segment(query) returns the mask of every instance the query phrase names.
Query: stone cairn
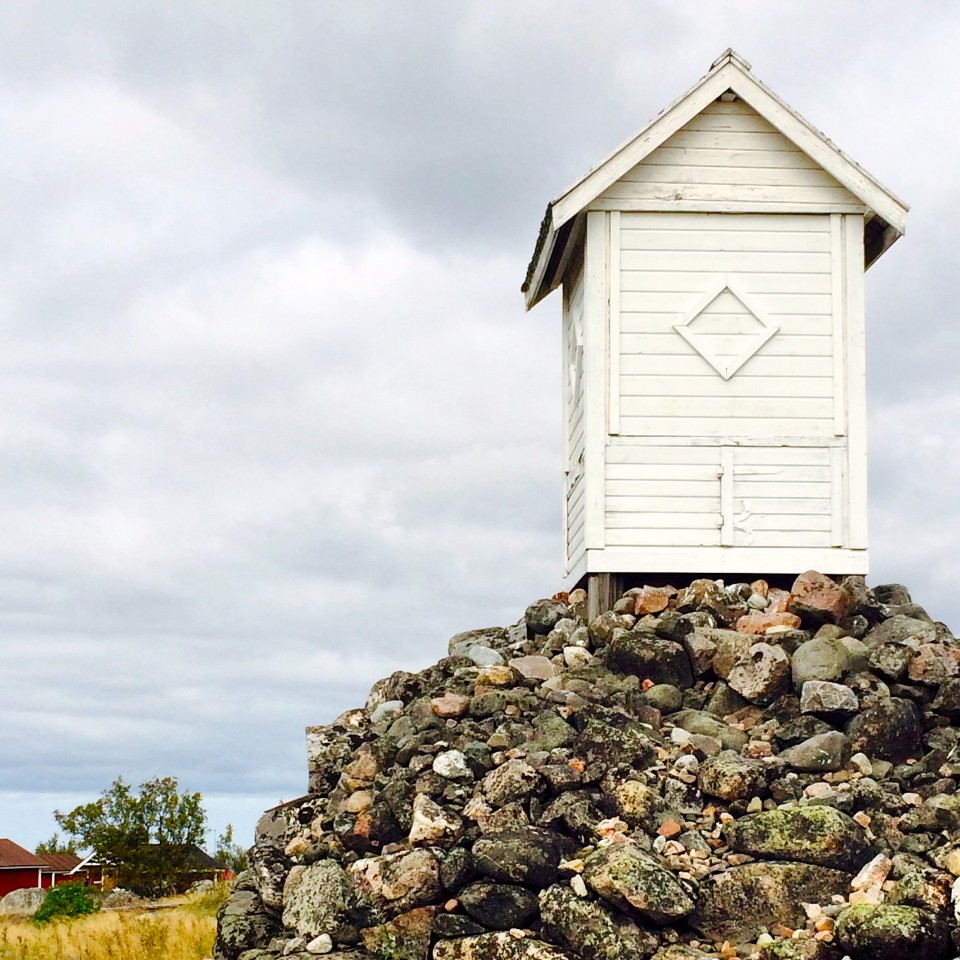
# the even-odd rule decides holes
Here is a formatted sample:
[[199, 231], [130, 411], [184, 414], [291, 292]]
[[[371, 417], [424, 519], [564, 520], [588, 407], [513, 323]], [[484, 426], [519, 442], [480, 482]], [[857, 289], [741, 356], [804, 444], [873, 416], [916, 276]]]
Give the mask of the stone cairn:
[[240, 875], [220, 916], [215, 956], [221, 960], [327, 957], [334, 960], [693, 960], [734, 957], [761, 960], [944, 960], [960, 955], [960, 927], [952, 900], [960, 886], [960, 643], [895, 584], [868, 589], [860, 576], [836, 581], [810, 571], [786, 588], [700, 579], [682, 588], [645, 586], [629, 590], [611, 611], [588, 621], [583, 590], [533, 603], [515, 626], [467, 631], [449, 640], [449, 656], [417, 674], [399, 672], [375, 684], [365, 706], [308, 731], [309, 795], [267, 812], [258, 823], [250, 870]]

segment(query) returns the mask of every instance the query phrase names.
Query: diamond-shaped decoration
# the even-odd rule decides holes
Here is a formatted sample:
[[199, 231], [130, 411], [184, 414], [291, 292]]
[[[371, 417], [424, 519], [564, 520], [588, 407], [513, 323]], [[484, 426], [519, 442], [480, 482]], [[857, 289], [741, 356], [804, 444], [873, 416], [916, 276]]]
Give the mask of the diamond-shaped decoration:
[[747, 362], [754, 356], [779, 329], [778, 325], [768, 320], [743, 292], [734, 288], [726, 279], [698, 302], [696, 307], [680, 322], [674, 325], [674, 329], [727, 381]]

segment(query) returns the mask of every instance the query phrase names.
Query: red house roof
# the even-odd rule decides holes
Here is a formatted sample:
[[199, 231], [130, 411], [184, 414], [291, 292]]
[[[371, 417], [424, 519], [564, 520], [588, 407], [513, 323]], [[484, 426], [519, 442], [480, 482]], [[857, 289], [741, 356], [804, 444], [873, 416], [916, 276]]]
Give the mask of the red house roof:
[[5, 838], [0, 838], [0, 869], [11, 869], [27, 867], [43, 867], [48, 866], [44, 860], [10, 840]]
[[81, 857], [69, 854], [42, 854], [38, 855], [51, 870], [58, 873], [68, 873], [78, 866], [82, 861]]

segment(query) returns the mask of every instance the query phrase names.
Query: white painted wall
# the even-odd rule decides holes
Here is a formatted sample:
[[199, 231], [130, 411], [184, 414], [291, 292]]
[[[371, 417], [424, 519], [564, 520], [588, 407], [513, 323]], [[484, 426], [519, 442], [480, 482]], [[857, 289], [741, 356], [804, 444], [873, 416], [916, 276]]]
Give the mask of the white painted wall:
[[564, 430], [565, 476], [564, 499], [566, 569], [568, 574], [576, 560], [583, 555], [585, 520], [583, 362], [584, 286], [581, 259], [571, 267], [569, 282], [564, 285], [563, 345], [564, 369], [563, 385], [564, 391]]
[[732, 204], [747, 203], [796, 212], [863, 212], [862, 203], [743, 101], [712, 103], [596, 199], [591, 208], [629, 210], [639, 204], [649, 209], [649, 203], [694, 205], [701, 210], [728, 210]]
[[[811, 566], [833, 573], [866, 571], [866, 469], [863, 362], [863, 204], [741, 101], [713, 103], [589, 205], [584, 257], [589, 268], [568, 271], [564, 305], [567, 566], [570, 584], [586, 571], [798, 572]], [[579, 360], [576, 345], [581, 340], [587, 349]]]

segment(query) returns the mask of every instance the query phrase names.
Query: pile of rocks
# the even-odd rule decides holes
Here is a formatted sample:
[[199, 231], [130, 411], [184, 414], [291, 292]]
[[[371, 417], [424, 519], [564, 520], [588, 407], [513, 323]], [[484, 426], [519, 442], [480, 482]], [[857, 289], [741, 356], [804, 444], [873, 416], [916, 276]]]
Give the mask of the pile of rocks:
[[628, 591], [612, 611], [587, 621], [583, 590], [533, 603], [515, 626], [471, 631], [451, 638], [448, 657], [418, 674], [398, 673], [375, 684], [366, 705], [308, 733], [310, 794], [262, 817], [248, 872], [240, 876], [220, 916], [216, 956], [222, 960], [265, 960], [326, 954], [334, 960], [617, 960], [751, 957], [766, 960], [940, 960], [960, 953], [952, 896], [960, 869], [960, 644], [897, 584], [868, 589], [858, 576], [836, 581], [809, 571], [787, 589], [700, 579], [682, 588], [645, 586]]

